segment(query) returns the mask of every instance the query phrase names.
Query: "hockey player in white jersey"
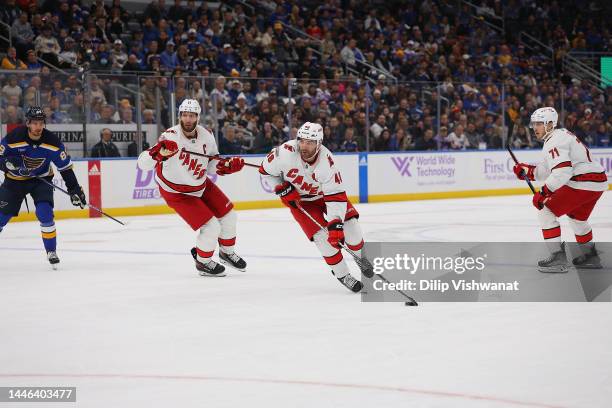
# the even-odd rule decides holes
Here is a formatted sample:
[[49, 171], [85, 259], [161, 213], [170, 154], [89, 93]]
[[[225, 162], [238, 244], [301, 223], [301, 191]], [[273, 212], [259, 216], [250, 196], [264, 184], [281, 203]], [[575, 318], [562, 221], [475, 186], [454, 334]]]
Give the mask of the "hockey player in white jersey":
[[196, 247], [192, 248], [191, 253], [201, 276], [225, 276], [225, 268], [211, 259], [218, 242], [219, 246], [219, 258], [221, 262], [244, 272], [247, 263], [234, 252], [236, 237], [236, 215], [231, 201], [206, 175], [213, 174], [224, 175], [240, 171], [244, 165], [244, 160], [237, 157], [225, 159], [209, 159], [205, 157], [190, 155], [188, 151], [214, 156], [219, 154], [214, 136], [203, 127], [198, 125], [201, 109], [197, 100], [185, 99], [179, 107], [179, 124], [167, 130], [160, 136], [157, 144], [140, 154], [137, 165], [142, 169], [155, 169], [155, 178], [162, 196], [168, 205], [176, 211], [198, 234]]
[[[363, 236], [358, 220], [359, 214], [348, 199], [343, 186], [341, 174], [335, 165], [332, 153], [322, 145], [323, 137], [323, 129], [321, 124], [306, 122], [299, 128], [296, 140], [290, 140], [275, 148], [271, 152], [261, 163], [260, 172], [270, 185], [274, 185], [276, 193], [291, 212], [293, 216], [309, 239], [315, 243], [326, 263], [330, 266], [335, 277], [352, 292], [360, 292], [363, 284], [352, 276], [340, 250], [345, 241], [348, 248], [360, 256], [363, 245]], [[303, 211], [306, 212], [318, 222], [313, 222]], [[324, 226], [326, 230], [319, 227]]]
[[552, 256], [539, 262], [539, 271], [544, 272], [568, 272], [568, 265], [564, 245], [561, 241], [561, 230], [558, 218], [566, 214], [580, 248], [581, 254], [573, 259], [573, 264], [579, 268], [602, 268], [593, 240], [592, 228], [587, 220], [603, 192], [608, 189], [608, 180], [602, 165], [593, 161], [588, 148], [572, 133], [566, 129], [556, 129], [558, 118], [556, 110], [551, 107], [543, 107], [532, 113], [530, 126], [538, 139], [544, 142], [543, 150], [544, 160], [536, 166], [523, 163], [514, 166], [514, 173], [521, 179], [526, 175], [531, 180], [543, 181], [543, 187], [533, 197], [533, 204], [537, 209], [544, 239], [547, 243]]

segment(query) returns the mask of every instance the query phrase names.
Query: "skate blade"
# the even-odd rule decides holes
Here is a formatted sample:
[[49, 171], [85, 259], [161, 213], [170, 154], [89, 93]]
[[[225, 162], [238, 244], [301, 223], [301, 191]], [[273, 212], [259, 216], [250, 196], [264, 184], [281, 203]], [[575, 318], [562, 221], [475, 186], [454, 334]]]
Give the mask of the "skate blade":
[[542, 273], [559, 273], [557, 274], [564, 273], [568, 273], [569, 271], [569, 266], [564, 265], [564, 266], [544, 267], [538, 266], [538, 271]]
[[201, 271], [199, 271], [199, 275], [203, 277], [225, 277], [226, 275], [226, 273], [224, 272], [217, 274], [213, 274]]
[[246, 268], [238, 268], [236, 267], [231, 263], [222, 259], [218, 259], [220, 263], [233, 269], [242, 272], [246, 272]]
[[58, 264], [51, 264], [51, 266], [52, 270], [57, 271], [58, 269]]

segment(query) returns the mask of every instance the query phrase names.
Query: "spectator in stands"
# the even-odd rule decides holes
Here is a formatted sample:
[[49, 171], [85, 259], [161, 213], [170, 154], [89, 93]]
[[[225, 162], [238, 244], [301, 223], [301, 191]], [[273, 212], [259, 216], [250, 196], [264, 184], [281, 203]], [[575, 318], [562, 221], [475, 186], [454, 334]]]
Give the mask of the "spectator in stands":
[[500, 134], [496, 133], [493, 125], [485, 125], [484, 141], [485, 139], [487, 149], [499, 149], [503, 148], [503, 141]]
[[351, 127], [347, 127], [344, 132], [344, 139], [339, 148], [339, 151], [346, 152], [358, 152], [359, 148], [358, 144], [355, 140], [354, 135], [354, 129]]
[[61, 68], [71, 69], [77, 66], [78, 59], [78, 55], [76, 51], [74, 38], [68, 36], [64, 41], [64, 45], [62, 50], [58, 56], [58, 61]]
[[21, 98], [23, 92], [20, 86], [18, 86], [17, 75], [9, 75], [8, 82], [1, 90], [3, 98], [7, 100], [11, 99], [12, 96], [16, 101], [15, 105], [18, 105]]
[[468, 145], [472, 148], [480, 148], [480, 144], [484, 142], [484, 135], [477, 131], [476, 125], [472, 122], [469, 122], [465, 131], [465, 135], [468, 141]]
[[178, 65], [177, 56], [175, 50], [175, 42], [171, 40], [166, 43], [166, 48], [160, 55], [160, 64], [164, 67], [170, 70], [174, 70]]
[[222, 53], [218, 56], [217, 65], [223, 72], [225, 74], [229, 75], [233, 69], [240, 71], [240, 64], [238, 56], [234, 52], [231, 45], [227, 43], [223, 45]]
[[385, 115], [380, 114], [377, 118], [377, 119], [375, 123], [371, 125], [370, 130], [371, 135], [374, 139], [378, 139], [382, 132], [386, 127], [386, 119]]
[[142, 123], [145, 124], [154, 124], [156, 123], [155, 112], [151, 109], [144, 109], [142, 113]]
[[28, 49], [32, 49], [32, 44], [35, 38], [35, 35], [30, 24], [28, 20], [28, 13], [23, 10], [17, 19], [13, 20], [11, 27], [11, 33], [13, 42], [19, 53], [23, 57]]
[[7, 55], [3, 58], [0, 65], [1, 69], [11, 70], [20, 69], [28, 69], [24, 62], [17, 58], [17, 53], [15, 47], [9, 47], [7, 51]]
[[34, 50], [28, 50], [27, 52], [26, 63], [27, 69], [32, 70], [37, 70], [42, 68], [42, 65], [38, 62], [36, 54]]
[[372, 150], [379, 151], [388, 151], [392, 150], [390, 143], [391, 141], [391, 132], [389, 128], [385, 127], [381, 132], [379, 136], [374, 140], [374, 149]]
[[89, 92], [90, 98], [91, 96], [92, 101], [97, 99], [100, 103], [105, 104], [107, 103], [107, 100], [103, 90], [100, 86], [99, 79], [95, 76], [91, 76], [89, 82], [90, 87]]
[[437, 150], [438, 148], [437, 144], [433, 137], [433, 129], [427, 129], [424, 134], [422, 138], [417, 138], [415, 145], [415, 150]]
[[123, 43], [121, 39], [116, 39], [113, 44], [113, 48], [110, 55], [110, 59], [112, 68], [116, 70], [122, 70], [127, 62], [128, 56], [123, 49]]
[[116, 122], [113, 117], [115, 112], [114, 111], [114, 107], [111, 105], [107, 104], [103, 104], [100, 110], [99, 118], [95, 121], [95, 123], [106, 124], [112, 124], [116, 123]]
[[2, 6], [0, 6], [0, 20], [7, 24], [11, 24], [11, 23], [19, 18], [21, 11], [17, 5], [15, 0], [5, 0], [5, 4]]
[[[116, 39], [120, 38], [123, 33], [127, 31], [124, 19], [124, 16], [122, 16], [122, 7], [112, 6], [110, 18], [107, 24], [107, 30], [111, 35], [112, 37]], [[120, 1], [116, 0], [114, 1]]]
[[58, 66], [58, 55], [61, 50], [60, 46], [56, 38], [53, 36], [52, 27], [49, 23], [43, 26], [41, 34], [37, 36], [34, 42], [35, 49], [40, 58], [54, 66]]
[[169, 8], [167, 14], [167, 18], [172, 21], [185, 20], [187, 19], [187, 10], [181, 6], [181, 4], [182, 0], [174, 0], [174, 5]]
[[341, 55], [343, 62], [351, 66], [355, 66], [358, 61], [364, 61], [365, 57], [360, 49], [356, 47], [357, 43], [355, 39], [351, 38], [344, 47], [341, 51]]
[[[573, 49], [609, 49], [610, 35], [604, 14], [586, 7], [561, 21], [560, 10], [573, 3], [518, 2], [506, 13], [508, 28], [503, 36], [483, 24], [477, 23], [469, 13], [459, 14], [454, 5], [428, 3], [415, 7], [413, 0], [406, 2], [400, 14], [386, 4], [339, 8], [337, 4], [315, 0], [311, 7], [301, 8], [295, 1], [258, 10], [259, 19], [244, 18], [241, 5], [215, 10], [204, 2], [200, 8], [176, 2], [168, 18], [164, 2], [148, 5], [141, 28], [131, 28], [128, 57], [122, 71], [145, 69], [174, 74], [174, 78], [160, 77], [146, 93], [148, 77], [143, 85], [143, 109], [159, 109], [162, 125], [167, 121], [171, 90], [176, 92], [177, 102], [188, 95], [204, 101], [204, 112], [216, 112], [221, 128], [226, 120], [249, 129], [255, 135], [262, 135], [265, 123], [286, 133], [306, 120], [321, 122], [331, 147], [342, 148], [348, 127], [360, 150], [365, 149], [366, 122], [374, 128], [370, 142], [372, 149], [385, 126], [391, 134], [385, 149], [409, 149], [413, 142], [423, 145], [427, 131], [432, 130], [439, 148], [445, 148], [447, 135], [461, 126], [471, 148], [502, 146], [506, 137], [523, 147], [530, 147], [529, 132], [525, 132], [530, 112], [543, 105], [560, 108], [562, 57]], [[130, 18], [117, 0], [110, 6], [98, 0], [89, 9], [73, 2], [68, 15], [65, 0], [54, 0], [47, 16], [31, 8], [30, 34], [41, 32], [45, 25], [52, 24], [64, 53], [72, 50], [70, 62], [89, 63], [92, 68], [113, 69], [113, 42], [125, 33], [121, 24]], [[577, 80], [565, 86], [563, 123], [576, 131], [579, 137], [596, 144], [612, 124], [608, 94], [600, 94], [590, 86]], [[41, 69], [42, 84], [18, 78], [18, 86], [23, 89], [22, 104], [37, 100], [49, 106], [53, 97], [73, 99], [84, 85], [52, 86], [54, 77], [32, 57], [25, 62], [29, 68]], [[555, 61], [521, 46], [514, 34], [523, 29], [558, 50]], [[108, 96], [107, 85], [88, 75], [92, 83], [88, 104], [93, 120], [99, 120]], [[206, 86], [184, 84], [184, 77], [198, 75], [206, 78], [222, 74], [233, 77], [228, 84], [222, 76], [207, 96], [213, 81], [205, 78]], [[13, 20], [16, 30], [27, 34], [28, 14]], [[549, 31], [537, 26], [537, 16], [551, 12]], [[314, 42], [285, 28], [284, 23], [323, 40]], [[289, 102], [287, 78], [299, 78], [299, 85], [291, 90], [294, 102]], [[371, 86], [369, 118], [365, 118], [366, 82]], [[225, 60], [230, 48], [239, 69], [229, 68]], [[181, 62], [170, 63], [172, 52], [181, 49]], [[358, 59], [371, 63], [379, 69], [361, 69]], [[82, 48], [70, 46], [70, 38], [78, 38]], [[495, 6], [483, 5], [500, 14], [499, 1]], [[259, 78], [271, 76], [281, 79], [258, 82]], [[384, 82], [391, 73], [399, 82]], [[113, 119], [119, 119], [122, 107], [118, 107]], [[506, 108], [507, 118], [501, 118], [503, 104]], [[377, 125], [382, 114], [384, 126]], [[18, 56], [25, 52], [17, 45]], [[505, 100], [501, 100], [503, 81]]]
[[265, 122], [261, 131], [257, 135], [255, 140], [254, 145], [253, 153], [260, 153], [267, 154], [277, 145], [273, 136], [273, 131], [270, 122]]
[[71, 119], [68, 113], [62, 109], [59, 97], [52, 97], [50, 103], [51, 114], [48, 118], [49, 123], [54, 124], [63, 124], [70, 123]]
[[6, 109], [0, 110], [1, 111], [2, 111], [1, 119], [3, 124], [22, 124], [23, 122], [23, 117], [19, 117], [18, 111], [16, 107], [10, 105], [5, 108]]
[[91, 151], [90, 157], [108, 158], [111, 157], [120, 157], [119, 151], [116, 145], [112, 141], [113, 134], [110, 128], [103, 128], [100, 133], [100, 142], [94, 145]]
[[117, 123], [124, 124], [136, 124], [133, 120], [133, 112], [131, 108], [129, 107], [120, 107], [119, 110], [120, 119]]
[[139, 62], [138, 61], [138, 57], [134, 54], [130, 54], [128, 57], [126, 64], [123, 67], [122, 72], [136, 72], [141, 70], [141, 66]]
[[144, 13], [145, 19], [151, 19], [152, 22], [157, 24], [161, 18], [166, 18], [167, 12], [165, 5], [165, 0], [158, 0], [156, 1], [150, 2], [146, 8]]
[[235, 128], [232, 126], [228, 126], [223, 129], [223, 134], [219, 142], [219, 149], [221, 154], [226, 154], [230, 155], [243, 153], [243, 147], [241, 142], [237, 137]]
[[85, 122], [85, 114], [84, 101], [83, 94], [79, 92], [74, 95], [71, 100], [70, 108], [68, 109], [67, 113], [71, 119], [72, 123], [81, 123]]
[[[449, 134], [448, 139], [451, 149], [456, 150], [465, 150], [471, 147], [467, 138], [466, 134], [465, 134], [463, 125], [459, 124], [455, 128], [453, 132]], [[417, 142], [418, 145], [418, 139]]]

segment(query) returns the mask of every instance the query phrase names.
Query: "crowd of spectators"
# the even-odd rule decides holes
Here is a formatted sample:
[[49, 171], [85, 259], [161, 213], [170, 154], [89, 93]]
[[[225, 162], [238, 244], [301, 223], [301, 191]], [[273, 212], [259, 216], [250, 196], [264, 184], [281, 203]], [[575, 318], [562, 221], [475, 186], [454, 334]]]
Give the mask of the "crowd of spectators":
[[[218, 132], [222, 153], [265, 153], [276, 144], [293, 137], [303, 121], [319, 121], [324, 127], [326, 145], [334, 151], [391, 150], [468, 149], [500, 148], [506, 139], [517, 149], [537, 146], [527, 126], [531, 112], [541, 106], [554, 106], [564, 114], [562, 124], [591, 146], [609, 146], [612, 124], [609, 91], [563, 76], [560, 60], [570, 51], [610, 51], [609, 14], [595, 2], [585, 4], [574, 1], [537, 2], [524, 0], [481, 1], [476, 9], [457, 1], [410, 0], [395, 2], [340, 0], [222, 2], [218, 9], [203, 2], [175, 0], [169, 7], [163, 0], [151, 2], [144, 11], [127, 12], [119, 0], [108, 2], [98, 0], [87, 6], [78, 0], [46, 0], [40, 5], [35, 1], [6, 0], [0, 8], [0, 18], [11, 26], [14, 48], [9, 48], [1, 62], [2, 69], [15, 71], [0, 75], [1, 123], [22, 123], [24, 108], [37, 102], [44, 106], [51, 123], [75, 123], [134, 124], [140, 113], [141, 123], [171, 127], [172, 92], [176, 106], [187, 96], [202, 101], [204, 123]], [[524, 46], [516, 34], [522, 30], [555, 49], [554, 58]], [[505, 16], [505, 34], [491, 26], [486, 20], [496, 16]], [[69, 71], [68, 75], [55, 73], [47, 63]], [[136, 93], [141, 94], [141, 111], [136, 113]]]

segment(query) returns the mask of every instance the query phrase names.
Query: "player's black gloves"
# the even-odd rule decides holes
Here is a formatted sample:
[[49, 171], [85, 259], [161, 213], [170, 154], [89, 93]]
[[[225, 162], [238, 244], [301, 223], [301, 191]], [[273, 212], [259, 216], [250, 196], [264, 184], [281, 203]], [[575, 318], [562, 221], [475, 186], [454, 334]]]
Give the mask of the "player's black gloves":
[[73, 205], [81, 208], [81, 209], [85, 208], [85, 205], [87, 205], [87, 201], [85, 195], [81, 186], [77, 185], [77, 186], [67, 191], [70, 193], [70, 198]]
[[0, 160], [0, 170], [7, 171], [11, 171], [22, 176], [30, 176], [30, 170], [26, 167], [22, 157], [20, 156], [7, 156]]

